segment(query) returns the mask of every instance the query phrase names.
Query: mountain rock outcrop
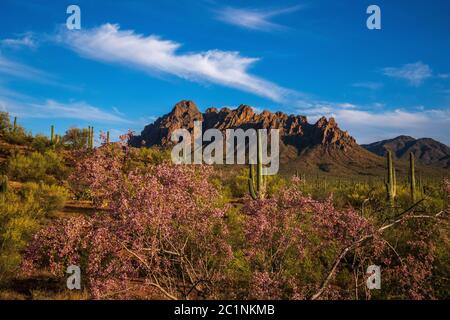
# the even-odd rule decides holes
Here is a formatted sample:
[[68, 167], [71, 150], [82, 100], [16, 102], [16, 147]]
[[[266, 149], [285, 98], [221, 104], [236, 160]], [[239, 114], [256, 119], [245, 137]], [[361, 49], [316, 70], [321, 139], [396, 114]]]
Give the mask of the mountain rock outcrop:
[[194, 126], [194, 121], [203, 121], [203, 131], [212, 128], [221, 130], [241, 128], [245, 130], [249, 128], [262, 129], [279, 129], [282, 142], [287, 145], [294, 145], [299, 151], [304, 148], [318, 145], [336, 148], [345, 150], [354, 147], [358, 147], [354, 138], [346, 132], [341, 130], [333, 118], [327, 119], [323, 117], [313, 124], [308, 123], [307, 117], [298, 115], [290, 115], [280, 112], [273, 113], [265, 110], [259, 114], [255, 113], [252, 107], [246, 105], [242, 105], [235, 109], [225, 108], [220, 109], [214, 108], [208, 108], [204, 113], [200, 112], [194, 102], [185, 100], [176, 104], [171, 112], [159, 118], [153, 123], [145, 127], [140, 136], [135, 136], [132, 140], [132, 146], [168, 146], [172, 144], [170, 138], [173, 131], [177, 129], [182, 128], [192, 131]]

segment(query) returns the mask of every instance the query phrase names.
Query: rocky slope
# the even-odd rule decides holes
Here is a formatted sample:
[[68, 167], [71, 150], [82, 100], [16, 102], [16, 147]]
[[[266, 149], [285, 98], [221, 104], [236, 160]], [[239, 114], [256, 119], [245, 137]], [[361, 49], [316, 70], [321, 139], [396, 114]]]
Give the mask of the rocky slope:
[[437, 141], [430, 138], [424, 138], [418, 139], [408, 136], [400, 136], [395, 138], [381, 141], [366, 145], [362, 145], [364, 148], [380, 156], [384, 156], [387, 152], [387, 150], [391, 150], [396, 158], [402, 160], [407, 160], [411, 151], [415, 156], [416, 160], [420, 163], [427, 165], [432, 165], [450, 169], [450, 148], [447, 146]]

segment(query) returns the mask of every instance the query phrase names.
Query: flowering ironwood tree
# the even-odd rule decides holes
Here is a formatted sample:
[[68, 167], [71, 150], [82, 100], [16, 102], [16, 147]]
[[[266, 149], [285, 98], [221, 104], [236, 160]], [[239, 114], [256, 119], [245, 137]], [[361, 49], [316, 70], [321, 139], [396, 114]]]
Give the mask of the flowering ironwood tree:
[[[432, 277], [433, 262], [436, 254], [436, 243], [445, 238], [449, 227], [437, 228], [438, 223], [448, 223], [441, 218], [443, 212], [433, 215], [417, 215], [412, 207], [388, 222], [365, 218], [357, 211], [353, 209], [338, 210], [333, 206], [332, 197], [326, 201], [316, 201], [302, 194], [297, 187], [298, 177], [291, 180], [291, 186], [283, 191], [277, 198], [248, 202], [243, 210], [248, 217], [245, 229], [246, 247], [246, 257], [252, 271], [248, 293], [248, 298], [267, 299], [349, 299], [370, 298], [372, 292], [367, 290], [366, 283], [367, 277], [366, 270], [369, 265], [381, 265], [383, 284], [382, 297], [416, 299], [433, 298]], [[449, 248], [447, 242], [443, 248]]]
[[218, 208], [218, 192], [208, 181], [212, 169], [203, 167], [177, 166], [165, 164], [136, 169], [127, 167], [130, 150], [123, 144], [109, 144], [95, 150], [78, 165], [72, 178], [72, 184], [90, 189], [95, 204], [106, 210], [91, 217], [84, 216], [62, 220], [40, 231], [32, 242], [25, 255], [24, 270], [31, 270], [37, 267], [49, 267], [53, 273], [61, 276], [69, 265], [73, 264], [81, 266], [86, 284], [95, 298], [114, 297], [132, 297], [145, 292], [155, 297], [182, 298], [213, 298], [219, 295], [218, 285], [222, 280], [222, 271], [232, 257], [231, 248], [227, 241], [227, 229], [222, 219], [227, 207]]

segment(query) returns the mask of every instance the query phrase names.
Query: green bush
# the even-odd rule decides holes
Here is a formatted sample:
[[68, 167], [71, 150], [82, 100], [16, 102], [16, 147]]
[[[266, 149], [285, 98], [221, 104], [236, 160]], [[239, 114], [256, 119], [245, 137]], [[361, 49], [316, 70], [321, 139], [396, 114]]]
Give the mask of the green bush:
[[21, 252], [31, 238], [33, 233], [37, 231], [49, 215], [63, 207], [68, 194], [67, 190], [63, 187], [32, 183], [28, 183], [23, 185], [22, 189], [16, 193], [12, 192], [7, 192], [0, 202], [0, 282], [7, 279], [16, 269], [21, 261]]
[[9, 114], [6, 112], [0, 112], [0, 133], [4, 133], [3, 134], [11, 129], [10, 119], [9, 118]]
[[157, 165], [162, 163], [171, 159], [169, 150], [163, 150], [156, 148], [151, 148], [141, 147], [143, 148], [133, 149], [132, 151], [127, 170], [138, 168], [144, 168], [149, 165]]
[[48, 150], [42, 154], [38, 152], [34, 152], [28, 155], [15, 155], [10, 158], [8, 165], [8, 175], [13, 179], [24, 182], [29, 181], [37, 182], [41, 181], [52, 184], [67, 178], [69, 172], [67, 167], [65, 166], [63, 156], [51, 150]]
[[30, 201], [34, 201], [35, 203], [39, 203], [41, 210], [47, 215], [62, 209], [69, 195], [68, 191], [65, 187], [54, 185], [49, 185], [42, 183], [38, 183], [30, 182], [25, 184], [23, 188], [18, 192], [23, 196], [21, 197]]
[[31, 144], [33, 149], [39, 152], [44, 153], [50, 146], [50, 142], [48, 138], [46, 136], [38, 134], [38, 135], [35, 136]]
[[89, 143], [89, 129], [83, 128], [84, 129], [74, 128], [70, 128], [69, 131], [68, 129], [62, 139], [62, 143], [72, 149], [80, 149], [87, 148]]

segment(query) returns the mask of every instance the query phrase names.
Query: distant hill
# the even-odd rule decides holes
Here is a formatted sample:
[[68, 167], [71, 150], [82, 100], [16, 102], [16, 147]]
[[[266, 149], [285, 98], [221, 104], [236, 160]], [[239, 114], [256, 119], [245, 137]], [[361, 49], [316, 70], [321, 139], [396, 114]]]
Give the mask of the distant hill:
[[380, 156], [385, 156], [388, 150], [392, 151], [396, 159], [407, 160], [411, 151], [414, 154], [417, 161], [422, 164], [427, 165], [439, 166], [440, 167], [450, 169], [450, 148], [444, 144], [430, 138], [424, 138], [418, 139], [408, 136], [400, 136], [395, 138], [376, 142], [361, 146], [369, 151]]

